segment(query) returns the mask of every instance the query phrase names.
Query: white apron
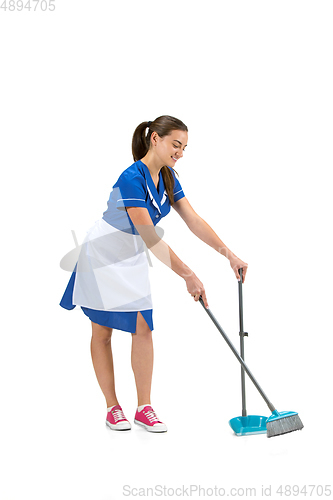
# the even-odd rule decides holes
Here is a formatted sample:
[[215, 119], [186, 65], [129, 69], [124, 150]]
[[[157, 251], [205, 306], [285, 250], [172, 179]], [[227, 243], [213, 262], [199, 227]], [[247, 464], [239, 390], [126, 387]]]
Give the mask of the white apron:
[[124, 312], [139, 311], [152, 309], [152, 305], [149, 275], [149, 266], [144, 243], [140, 235], [133, 235], [117, 229], [101, 218], [89, 229], [82, 245], [77, 264], [73, 294], [73, 304], [99, 310]]

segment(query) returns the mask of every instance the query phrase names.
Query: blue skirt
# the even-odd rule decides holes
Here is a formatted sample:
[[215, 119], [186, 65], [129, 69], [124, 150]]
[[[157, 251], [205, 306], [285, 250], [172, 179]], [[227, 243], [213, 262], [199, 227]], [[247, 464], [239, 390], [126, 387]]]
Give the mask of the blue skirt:
[[[81, 308], [85, 315], [89, 317], [91, 321], [100, 325], [132, 333], [136, 332], [137, 315], [139, 311], [124, 312], [104, 311], [91, 309], [81, 306]], [[60, 303], [60, 306], [68, 310], [73, 310], [76, 306], [72, 301], [75, 278], [75, 270], [74, 270], [69, 281]], [[140, 311], [152, 332], [154, 328], [153, 325], [152, 309], [148, 310]]]

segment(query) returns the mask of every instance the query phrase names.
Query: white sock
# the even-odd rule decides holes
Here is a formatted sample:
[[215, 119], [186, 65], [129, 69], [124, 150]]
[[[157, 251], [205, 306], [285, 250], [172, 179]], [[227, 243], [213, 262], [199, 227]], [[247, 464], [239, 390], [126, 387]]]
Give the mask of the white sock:
[[152, 406], [150, 405], [152, 404], [149, 403], [145, 404], [140, 406], [139, 405], [137, 409], [139, 412], [142, 411], [145, 406]]
[[109, 412], [114, 406], [118, 406], [116, 405], [114, 405], [112, 406], [108, 408], [107, 407], [107, 412]]

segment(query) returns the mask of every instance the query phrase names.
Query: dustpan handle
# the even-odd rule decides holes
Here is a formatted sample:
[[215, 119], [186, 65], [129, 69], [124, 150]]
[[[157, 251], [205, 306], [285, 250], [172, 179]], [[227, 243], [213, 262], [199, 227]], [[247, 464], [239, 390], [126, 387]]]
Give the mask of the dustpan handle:
[[243, 307], [242, 290], [243, 270], [241, 267], [239, 270], [240, 280], [238, 281], [238, 285], [239, 305], [239, 319], [240, 329], [240, 333], [243, 332]]
[[199, 301], [219, 331], [239, 362], [242, 366], [249, 377], [265, 401], [271, 411], [275, 411], [275, 408], [261, 388], [260, 386], [247, 366], [228, 337], [221, 326], [218, 322], [213, 314], [210, 309], [206, 307], [203, 300], [200, 294]]
[[[239, 315], [240, 333], [239, 331], [240, 339], [240, 354], [242, 359], [244, 360], [244, 336], [249, 334], [244, 332], [243, 325], [243, 301], [242, 288], [243, 274], [243, 270], [241, 267], [239, 270], [240, 279], [238, 283], [239, 308]], [[241, 366], [241, 381], [242, 403], [242, 416], [247, 416], [246, 404], [245, 381], [245, 372], [243, 366]]]

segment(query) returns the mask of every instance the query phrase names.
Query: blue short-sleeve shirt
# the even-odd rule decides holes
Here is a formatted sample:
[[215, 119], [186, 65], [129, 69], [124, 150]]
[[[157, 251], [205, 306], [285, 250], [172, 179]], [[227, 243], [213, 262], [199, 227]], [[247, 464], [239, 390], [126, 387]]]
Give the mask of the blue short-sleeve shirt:
[[[131, 220], [126, 211], [126, 207], [142, 207], [147, 208], [153, 223], [155, 225], [170, 212], [170, 202], [165, 188], [161, 171], [159, 173], [158, 190], [153, 181], [148, 167], [140, 160], [139, 160], [126, 169], [120, 176], [114, 185], [108, 201], [108, 208], [103, 214], [103, 219], [115, 227], [123, 231], [130, 232], [134, 234], [138, 234]], [[174, 201], [176, 202], [185, 196], [182, 188], [172, 168], [168, 167], [172, 173], [175, 181], [174, 190]]]

